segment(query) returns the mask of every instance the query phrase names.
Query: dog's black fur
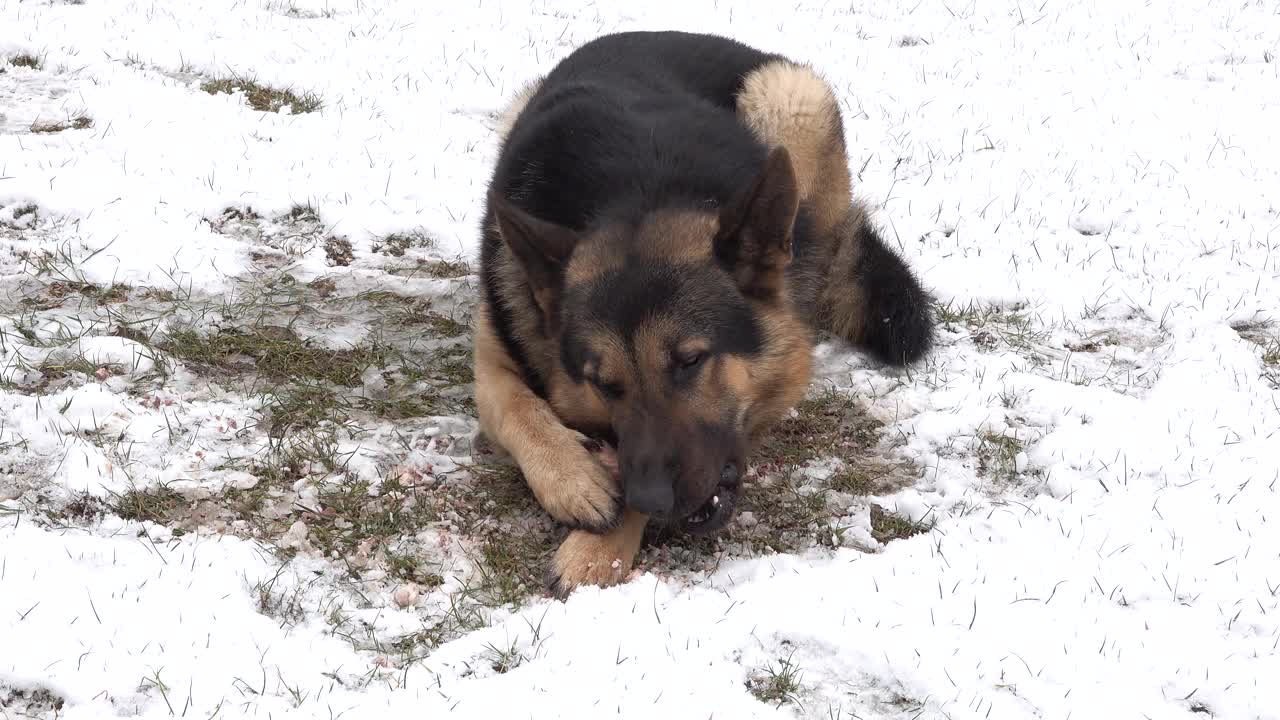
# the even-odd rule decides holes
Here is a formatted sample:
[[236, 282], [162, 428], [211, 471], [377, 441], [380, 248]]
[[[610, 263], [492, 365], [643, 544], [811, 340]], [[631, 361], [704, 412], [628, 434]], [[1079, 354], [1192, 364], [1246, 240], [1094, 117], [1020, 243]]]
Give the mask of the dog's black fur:
[[[822, 108], [832, 116], [822, 138], [823, 159], [788, 153], [786, 138], [771, 144], [743, 117], [744, 82], [790, 60], [726, 38], [677, 32], [633, 32], [603, 36], [578, 48], [542, 79], [510, 126], [493, 173], [482, 225], [481, 301], [495, 348], [476, 365], [513, 366], [522, 387], [548, 403], [567, 428], [603, 438], [619, 448], [622, 484], [611, 500], [650, 517], [678, 520], [723, 497], [728, 500], [709, 528], [727, 523], [752, 440], [802, 394], [809, 377], [808, 351], [821, 330], [843, 337], [887, 364], [915, 363], [931, 349], [933, 333], [928, 294], [851, 198], [843, 132], [833, 95]], [[573, 527], [610, 533], [621, 516], [595, 505], [586, 520], [566, 510], [557, 517]], [[508, 443], [531, 443], [526, 458], [573, 449], [528, 440], [537, 430], [524, 426]], [[607, 353], [629, 368], [631, 389], [600, 374]], [[488, 402], [490, 425], [517, 407], [498, 398]], [[555, 478], [529, 478], [541, 501], [555, 491]], [[677, 345], [696, 340], [699, 350], [686, 364]], [[806, 195], [800, 194], [796, 172], [807, 173]], [[642, 346], [639, 337], [665, 337], [658, 345]], [[637, 387], [662, 400], [638, 400]], [[521, 421], [546, 413], [521, 409]], [[831, 221], [836, 206], [844, 219]]]

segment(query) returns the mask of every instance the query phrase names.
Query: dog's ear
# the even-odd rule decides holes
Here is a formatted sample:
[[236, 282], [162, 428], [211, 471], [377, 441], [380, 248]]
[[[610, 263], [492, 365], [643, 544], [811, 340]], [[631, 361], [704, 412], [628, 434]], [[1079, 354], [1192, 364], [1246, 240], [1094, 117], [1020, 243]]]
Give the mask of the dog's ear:
[[537, 218], [506, 200], [498, 190], [489, 193], [489, 204], [501, 236], [522, 268], [537, 303], [548, 323], [552, 323], [563, 284], [564, 269], [578, 241], [578, 234], [569, 228]]
[[779, 146], [770, 151], [763, 168], [746, 191], [722, 209], [720, 215], [720, 229], [713, 245], [716, 258], [731, 274], [745, 295], [762, 299], [774, 299], [781, 290], [785, 272], [792, 258], [792, 237], [799, 201], [799, 193], [792, 163], [785, 147]]

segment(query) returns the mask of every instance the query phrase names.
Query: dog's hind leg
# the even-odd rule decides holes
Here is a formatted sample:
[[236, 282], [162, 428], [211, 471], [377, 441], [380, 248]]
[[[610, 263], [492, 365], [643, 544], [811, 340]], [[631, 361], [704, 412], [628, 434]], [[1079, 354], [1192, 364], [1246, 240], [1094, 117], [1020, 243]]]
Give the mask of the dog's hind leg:
[[838, 103], [829, 85], [812, 68], [785, 60], [775, 60], [760, 66], [745, 77], [736, 101], [738, 116], [760, 140], [770, 146], [785, 146], [789, 152], [801, 200], [808, 205], [813, 215], [815, 235], [824, 238], [840, 223], [849, 208], [851, 200], [851, 182]]
[[495, 128], [500, 140], [505, 141], [516, 121], [534, 95], [540, 87], [543, 79], [541, 75], [528, 81], [516, 91], [503, 109], [498, 113]]
[[737, 99], [738, 116], [767, 145], [788, 147], [802, 200], [811, 209], [819, 268], [812, 269], [825, 275], [815, 307], [816, 326], [853, 343], [881, 361], [897, 365], [910, 364], [921, 358], [931, 347], [934, 333], [929, 297], [905, 262], [887, 246], [862, 205], [853, 201], [846, 145], [838, 102], [829, 84], [809, 67], [783, 59], [767, 63], [747, 75]]
[[572, 528], [603, 532], [614, 529], [621, 518], [622, 500], [620, 484], [610, 471], [593, 456], [589, 446], [594, 444], [583, 435], [565, 426], [548, 403], [529, 388], [510, 356], [501, 345], [491, 325], [487, 307], [482, 302], [475, 311], [474, 384], [476, 405], [481, 427], [487, 436], [512, 456], [541, 506], [556, 520]]

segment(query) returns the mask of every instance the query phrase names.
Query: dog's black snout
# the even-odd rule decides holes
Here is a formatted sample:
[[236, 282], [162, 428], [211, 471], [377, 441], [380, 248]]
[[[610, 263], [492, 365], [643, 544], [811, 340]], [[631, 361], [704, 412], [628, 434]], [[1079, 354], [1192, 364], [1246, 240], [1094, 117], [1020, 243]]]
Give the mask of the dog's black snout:
[[626, 489], [626, 504], [628, 508], [641, 513], [652, 515], [664, 515], [670, 513], [674, 506], [674, 489], [670, 483], [654, 482], [628, 483]]
[[721, 470], [719, 482], [720, 485], [734, 485], [739, 481], [740, 473], [737, 463], [730, 461], [725, 464]]
[[659, 453], [651, 452], [636, 456], [628, 456], [623, 464], [622, 471], [625, 488], [625, 501], [628, 508], [637, 512], [651, 515], [664, 516], [672, 512], [675, 505], [675, 479], [678, 474], [678, 464], [673, 456], [664, 456]]

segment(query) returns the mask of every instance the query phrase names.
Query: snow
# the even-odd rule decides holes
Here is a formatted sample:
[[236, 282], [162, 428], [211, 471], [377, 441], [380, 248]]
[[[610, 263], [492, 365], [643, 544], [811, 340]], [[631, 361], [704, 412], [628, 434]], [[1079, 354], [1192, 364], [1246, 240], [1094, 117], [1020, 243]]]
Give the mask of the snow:
[[[370, 0], [151, 3], [0, 0], [0, 279], [9, 293], [26, 273], [22, 254], [46, 250], [62, 283], [177, 287], [202, 298], [238, 297], [236, 281], [262, 272], [253, 254], [286, 259], [300, 284], [334, 274], [353, 287], [413, 295], [455, 291], [456, 282], [401, 274], [372, 246], [387, 233], [425, 231], [441, 251], [474, 257], [481, 200], [495, 150], [495, 116], [511, 93], [585, 40], [611, 30], [668, 28], [719, 32], [814, 63], [841, 93], [857, 193], [876, 206], [878, 222], [944, 304], [991, 315], [983, 325], [952, 318], [934, 359], [909, 373], [886, 372], [836, 344], [819, 347], [817, 380], [853, 394], [922, 477], [877, 501], [913, 519], [937, 520], [933, 531], [880, 546], [731, 559], [711, 573], [639, 573], [626, 585], [501, 609], [420, 661], [402, 666], [377, 640], [422, 628], [472, 572], [455, 538], [442, 528], [422, 533], [443, 564], [443, 586], [429, 593], [386, 582], [347, 587], [343, 560], [309, 552], [306, 523], [269, 542], [104, 516], [88, 522], [38, 522], [20, 499], [55, 489], [109, 499], [136, 487], [170, 486], [196, 493], [255, 486], [254, 475], [221, 464], [261, 448], [249, 426], [264, 398], [175, 371], [175, 389], [137, 392], [162, 364], [143, 344], [87, 322], [88, 310], [39, 314], [0, 294], [0, 706], [40, 687], [64, 700], [58, 717], [505, 716], [979, 718], [1280, 718], [1280, 388], [1262, 352], [1280, 317], [1280, 93], [1280, 14], [1267, 2], [1146, 3], [1120, 0], [1063, 3], [807, 2], [772, 6], [729, 0], [613, 6], [579, 0], [440, 4]], [[387, 456], [404, 472], [453, 472], [469, 460], [445, 441], [475, 429], [467, 417], [423, 417], [379, 429], [360, 443], [342, 440], [353, 474], [377, 479]], [[234, 74], [319, 95], [319, 113], [256, 113], [238, 96], [200, 92], [201, 78]], [[764, 704], [746, 685], [786, 657], [800, 668], [798, 704]], [[105, 370], [85, 382], [32, 391], [41, 364], [82, 360]], [[360, 337], [366, 315], [355, 312], [308, 329], [333, 348]], [[228, 207], [251, 208], [263, 221], [231, 236], [210, 223]], [[369, 626], [370, 642], [348, 643], [325, 620], [337, 608]], [[982, 469], [993, 437], [1017, 441], [1007, 474]], [[93, 127], [32, 135], [32, 122], [91, 115]], [[347, 238], [356, 258], [349, 268], [327, 264], [324, 237]], [[525, 659], [505, 674], [492, 669], [493, 649], [515, 647]], [[299, 204], [315, 209], [304, 233], [281, 218]], [[17, 52], [42, 58], [40, 69], [6, 65]], [[296, 623], [263, 613], [263, 602], [284, 603]], [[300, 552], [286, 565], [271, 545]], [[386, 390], [376, 372], [362, 390]]]

